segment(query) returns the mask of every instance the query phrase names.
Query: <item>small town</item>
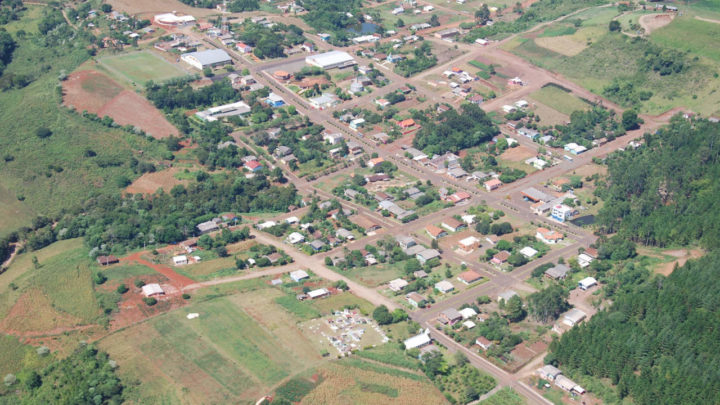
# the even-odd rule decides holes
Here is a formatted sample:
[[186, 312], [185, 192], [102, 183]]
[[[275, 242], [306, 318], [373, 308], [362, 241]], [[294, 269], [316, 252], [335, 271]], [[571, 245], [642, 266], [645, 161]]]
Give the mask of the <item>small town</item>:
[[[576, 404], [715, 403], [720, 385], [717, 362], [717, 246], [717, 142], [720, 132], [720, 46], [720, 6], [717, 1], [486, 0], [76, 0], [0, 3], [0, 106], [0, 127], [16, 139], [2, 140], [4, 180], [0, 185], [0, 345], [1, 403], [474, 404]], [[682, 394], [671, 387], [692, 379]]]

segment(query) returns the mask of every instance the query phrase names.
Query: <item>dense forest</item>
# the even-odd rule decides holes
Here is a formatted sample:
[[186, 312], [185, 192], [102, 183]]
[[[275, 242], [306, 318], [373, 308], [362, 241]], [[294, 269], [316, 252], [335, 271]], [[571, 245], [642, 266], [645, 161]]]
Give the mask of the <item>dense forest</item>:
[[424, 151], [428, 154], [442, 154], [449, 151], [454, 152], [479, 145], [484, 142], [490, 141], [493, 137], [499, 134], [498, 128], [480, 107], [474, 104], [463, 104], [459, 111], [452, 109], [441, 113], [437, 118], [430, 119], [425, 116], [413, 115], [422, 121], [423, 128], [418, 132], [413, 141], [413, 146]]
[[559, 364], [584, 374], [611, 379], [621, 397], [631, 395], [637, 404], [715, 404], [720, 396], [720, 267], [720, 254], [714, 252], [699, 260], [689, 262], [666, 278], [657, 276], [615, 296], [613, 306], [607, 311], [600, 312], [584, 325], [572, 329], [550, 346]]
[[676, 115], [667, 127], [662, 128], [655, 134], [646, 134], [643, 147], [611, 155], [607, 160], [609, 172], [606, 187], [599, 189], [597, 194], [606, 201], [597, 218], [602, 231], [606, 233], [618, 233], [622, 237], [648, 245], [664, 246], [673, 245], [685, 245], [698, 240], [704, 248], [720, 248], [720, 184], [717, 180], [720, 175], [720, 164], [718, 157], [720, 150], [720, 125], [706, 120], [688, 120]]
[[333, 41], [338, 41], [342, 42], [347, 40], [347, 28], [358, 24], [359, 20], [355, 17], [348, 16], [348, 13], [354, 15], [355, 11], [363, 7], [362, 0], [331, 1], [321, 0], [303, 0], [298, 2], [309, 12], [302, 17], [306, 23], [319, 32], [328, 32], [333, 33]]

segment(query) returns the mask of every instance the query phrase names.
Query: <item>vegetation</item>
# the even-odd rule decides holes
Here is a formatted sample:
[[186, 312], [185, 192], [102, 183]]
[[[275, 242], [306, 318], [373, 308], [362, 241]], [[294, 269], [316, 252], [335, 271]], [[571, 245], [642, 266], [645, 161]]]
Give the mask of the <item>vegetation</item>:
[[306, 39], [303, 35], [303, 30], [294, 25], [275, 24], [271, 29], [260, 24], [254, 23], [248, 18], [242, 25], [242, 31], [239, 36], [239, 39], [246, 44], [254, 47], [253, 54], [259, 58], [272, 58], [285, 57], [284, 48], [290, 47], [304, 43]]
[[303, 0], [299, 3], [309, 12], [302, 17], [304, 21], [318, 32], [323, 32], [332, 33], [331, 42], [335, 44], [343, 44], [348, 42], [348, 33], [347, 28], [357, 25], [361, 22], [355, 17], [350, 17], [348, 13], [354, 16], [360, 15], [359, 10], [363, 7], [362, 0], [352, 0], [337, 2], [330, 2], [323, 0]]
[[[231, 12], [241, 12], [258, 10], [260, 9], [259, 0], [231, 0], [227, 2], [227, 9]], [[199, 7], [213, 9], [220, 5], [224, 4], [225, 0], [180, 0], [182, 3], [196, 7]]]
[[567, 301], [568, 293], [564, 288], [556, 284], [545, 289], [532, 294], [528, 298], [529, 311], [532, 316], [539, 321], [545, 323], [549, 321], [557, 319], [562, 313], [569, 309], [569, 305]]
[[582, 327], [572, 329], [551, 345], [552, 353], [560, 364], [579, 373], [609, 379], [614, 384], [620, 397], [632, 396], [634, 401], [641, 404], [658, 403], [664, 404], [713, 402], [720, 387], [719, 329], [709, 326], [717, 323], [718, 309], [716, 298], [720, 292], [720, 279], [716, 275], [720, 268], [720, 254], [713, 252], [707, 256], [677, 269], [668, 277], [656, 276], [615, 295], [611, 309], [598, 313]]
[[396, 63], [395, 68], [396, 72], [405, 77], [409, 77], [413, 75], [428, 69], [436, 65], [437, 59], [432, 53], [431, 43], [423, 41], [421, 45], [413, 50], [413, 58], [406, 58], [401, 60]]
[[474, 104], [463, 104], [459, 112], [453, 109], [444, 112], [434, 119], [429, 119], [418, 114], [414, 114], [413, 118], [421, 118], [423, 128], [418, 132], [413, 141], [413, 146], [424, 151], [428, 154], [442, 154], [448, 151], [453, 152], [479, 145], [492, 139], [500, 131], [480, 107]]
[[623, 238], [649, 245], [665, 246], [670, 245], [686, 245], [698, 240], [705, 248], [720, 248], [720, 232], [717, 226], [720, 220], [715, 216], [719, 210], [717, 196], [720, 191], [716, 178], [720, 175], [720, 164], [715, 146], [718, 138], [718, 125], [704, 120], [688, 121], [677, 115], [672, 120], [669, 126], [659, 130], [656, 134], [646, 134], [643, 146], [638, 149], [614, 154], [608, 159], [608, 184], [597, 192], [606, 201], [597, 218], [603, 233], [617, 233]]

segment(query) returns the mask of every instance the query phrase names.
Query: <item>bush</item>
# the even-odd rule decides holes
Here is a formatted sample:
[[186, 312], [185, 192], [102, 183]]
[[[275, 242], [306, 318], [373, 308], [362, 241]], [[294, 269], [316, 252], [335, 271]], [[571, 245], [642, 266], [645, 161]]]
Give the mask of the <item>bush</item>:
[[149, 297], [145, 297], [144, 299], [143, 297], [143, 301], [146, 305], [151, 306], [157, 304], [157, 300], [155, 298]]
[[187, 293], [183, 293], [182, 296], [183, 299], [188, 300], [191, 298], [191, 295]]
[[52, 131], [49, 129], [45, 127], [41, 127], [36, 130], [36, 136], [42, 139], [44, 139], [49, 137], [52, 135]]
[[107, 281], [107, 277], [102, 273], [100, 272], [97, 273], [96, 272], [93, 278], [94, 283], [99, 285], [103, 284]]
[[142, 280], [139, 279], [134, 282], [134, 285], [139, 288], [143, 287], [146, 283]]
[[127, 292], [130, 289], [124, 284], [122, 284], [118, 286], [116, 290], [119, 294], [123, 294]]

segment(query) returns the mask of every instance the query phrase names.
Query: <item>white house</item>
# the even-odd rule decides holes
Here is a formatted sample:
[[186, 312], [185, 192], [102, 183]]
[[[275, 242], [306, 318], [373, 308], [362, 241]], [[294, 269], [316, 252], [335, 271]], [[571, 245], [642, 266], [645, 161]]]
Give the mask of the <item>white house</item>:
[[173, 259], [173, 264], [177, 266], [181, 265], [185, 265], [189, 263], [188, 259], [186, 255], [181, 255], [177, 256], [174, 256]]
[[431, 339], [429, 335], [429, 330], [427, 329], [421, 333], [415, 336], [409, 338], [404, 341], [404, 345], [407, 351], [408, 350], [425, 346], [431, 343]]
[[477, 316], [477, 312], [472, 308], [468, 307], [460, 310], [459, 311], [459, 312], [464, 320], [466, 320], [474, 317]]
[[400, 278], [393, 280], [389, 282], [389, 289], [395, 292], [398, 292], [405, 288], [408, 284], [409, 283], [405, 280]]
[[584, 291], [598, 284], [596, 279], [592, 277], [588, 277], [583, 279], [578, 282], [578, 287]]
[[454, 290], [454, 285], [453, 287], [452, 283], [447, 280], [443, 280], [435, 284], [434, 288], [440, 292], [444, 294]]
[[557, 221], [564, 222], [567, 220], [571, 219], [575, 212], [574, 209], [564, 204], [557, 204], [553, 206], [551, 213], [552, 218], [556, 219]]
[[585, 253], [583, 253], [577, 256], [578, 265], [582, 268], [584, 268], [590, 265], [590, 264], [594, 259], [590, 256]]
[[290, 273], [290, 275], [291, 279], [295, 282], [300, 282], [301, 280], [309, 278], [309, 277], [308, 273], [303, 270], [297, 270]]
[[165, 295], [165, 291], [161, 288], [159, 284], [155, 283], [151, 283], [151, 284], [144, 285], [142, 288], [142, 293], [147, 297], [157, 296], [160, 295]]
[[309, 298], [314, 299], [320, 298], [323, 297], [330, 295], [330, 292], [325, 288], [321, 288], [319, 289], [313, 290], [308, 292], [307, 294]]
[[527, 246], [523, 248], [522, 248], [519, 253], [529, 259], [535, 256], [538, 252], [538, 251], [531, 247]]
[[298, 232], [294, 232], [289, 235], [286, 239], [287, 242], [294, 245], [295, 244], [301, 243], [305, 241], [305, 236]]

